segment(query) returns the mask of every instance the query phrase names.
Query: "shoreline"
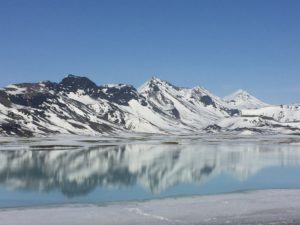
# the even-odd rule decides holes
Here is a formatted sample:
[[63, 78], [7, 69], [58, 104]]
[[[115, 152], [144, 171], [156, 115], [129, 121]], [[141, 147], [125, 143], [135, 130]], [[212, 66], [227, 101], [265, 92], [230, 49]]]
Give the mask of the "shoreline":
[[[140, 199], [127, 200], [105, 201], [97, 203], [93, 202], [82, 202], [50, 203], [41, 204], [25, 205], [18, 206], [0, 207], [0, 214], [2, 211], [15, 210], [19, 210], [40, 209], [63, 208], [67, 207], [74, 208], [79, 207], [83, 208], [88, 207], [107, 207], [117, 205], [125, 205], [145, 203], [155, 201], [175, 200], [182, 199], [200, 198], [209, 197], [225, 196], [230, 195], [241, 194], [245, 194], [254, 192], [271, 191], [290, 191], [288, 190], [296, 191], [299, 189], [295, 188], [273, 188], [271, 189], [268, 188], [264, 189], [249, 189], [233, 191], [216, 193], [212, 193], [198, 194], [166, 196], [150, 198]], [[300, 192], [300, 187], [299, 190]]]
[[94, 225], [103, 224], [107, 225], [120, 224], [130, 225], [141, 224], [209, 224], [215, 225], [228, 224], [300, 224], [300, 189], [271, 189], [267, 190], [247, 191], [214, 195], [185, 197], [156, 199], [138, 202], [119, 202], [108, 204], [99, 205], [93, 204], [72, 204], [31, 207], [9, 208], [4, 208], [0, 209], [0, 220], [2, 225], [32, 225], [36, 224], [51, 225], [71, 225], [76, 224]]

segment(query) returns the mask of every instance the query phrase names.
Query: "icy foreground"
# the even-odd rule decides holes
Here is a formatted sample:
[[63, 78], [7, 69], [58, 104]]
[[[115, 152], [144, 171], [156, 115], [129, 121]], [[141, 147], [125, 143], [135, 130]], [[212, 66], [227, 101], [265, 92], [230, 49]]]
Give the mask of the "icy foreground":
[[70, 75], [58, 83], [47, 81], [36, 83], [25, 83], [10, 85], [0, 90], [0, 136], [37, 136], [53, 134], [98, 135], [134, 133], [175, 134], [206, 133], [230, 133], [246, 135], [253, 134], [300, 134], [300, 105], [292, 105], [273, 106], [263, 102], [246, 92], [240, 90], [223, 99], [214, 95], [202, 87], [186, 88], [178, 87], [154, 77], [137, 89], [130, 85], [120, 84], [99, 86], [87, 78]]
[[250, 225], [259, 224], [267, 225], [276, 224], [300, 224], [300, 190], [262, 190], [264, 191], [247, 192], [221, 195], [170, 199], [155, 200], [144, 202], [135, 202], [106, 205], [76, 205], [54, 206], [39, 208], [4, 209], [0, 211], [0, 220], [2, 225], [36, 225], [40, 224], [47, 225], [97, 225], [101, 224], [110, 225], [116, 224], [129, 225], [145, 224], [152, 225], [183, 224], [187, 225], [191, 224], [209, 224], [213, 225], [230, 224], [246, 224]]

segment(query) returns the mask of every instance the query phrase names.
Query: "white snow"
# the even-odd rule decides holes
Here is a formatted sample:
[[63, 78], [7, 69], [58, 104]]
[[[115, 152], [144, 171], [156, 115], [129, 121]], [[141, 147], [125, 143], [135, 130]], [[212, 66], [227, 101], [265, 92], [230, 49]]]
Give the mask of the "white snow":
[[52, 206], [37, 208], [13, 209], [7, 209], [0, 211], [0, 220], [2, 225], [30, 225], [34, 224], [55, 225], [96, 225], [100, 224], [111, 225], [115, 224], [130, 225], [136, 225], [143, 224], [154, 225], [176, 224], [180, 225], [205, 224], [217, 225], [224, 224], [247, 224], [251, 225], [258, 224], [300, 224], [300, 218], [299, 214], [300, 208], [300, 190], [291, 190], [266, 190], [238, 193], [218, 195], [189, 197], [172, 199], [163, 199], [141, 202], [131, 202], [107, 205], [105, 206], [91, 205], [74, 205]]
[[84, 104], [97, 104], [98, 102], [94, 99], [93, 99], [89, 96], [85, 94], [83, 90], [80, 90], [75, 93], [71, 92], [68, 95], [68, 97], [72, 99], [80, 102]]
[[241, 89], [223, 98], [224, 101], [228, 103], [231, 107], [241, 109], [255, 109], [264, 107], [268, 106], [268, 104], [263, 102], [255, 97], [251, 95], [247, 92]]
[[248, 115], [263, 116], [270, 117], [279, 122], [283, 122], [287, 123], [292, 122], [300, 122], [300, 106], [296, 105], [284, 105], [280, 106], [271, 106], [253, 110], [247, 109], [242, 110], [242, 115]]
[[[256, 129], [270, 134], [277, 133], [283, 133], [287, 134], [300, 132], [300, 105], [287, 105], [277, 106], [269, 105], [252, 96], [245, 91], [240, 90], [222, 99], [216, 96], [203, 87], [197, 86], [193, 88], [180, 88], [158, 78], [154, 77], [143, 84], [138, 90], [139, 99], [129, 101], [127, 105], [122, 105], [100, 98], [91, 98], [83, 89], [76, 92], [65, 93], [61, 91], [57, 93], [58, 103], [54, 99], [42, 104], [46, 107], [45, 114], [49, 116], [48, 118], [39, 118], [39, 121], [34, 120], [34, 116], [37, 111], [33, 108], [14, 104], [9, 108], [0, 104], [0, 123], [12, 121], [10, 113], [21, 117], [18, 123], [23, 128], [32, 131], [36, 134], [47, 134], [42, 128], [45, 128], [63, 133], [73, 132], [78, 134], [103, 135], [102, 131], [97, 132], [89, 127], [90, 122], [101, 125], [102, 124], [114, 128], [114, 132], [136, 132], [180, 134], [206, 132], [204, 129], [210, 125], [217, 125], [221, 127], [221, 132], [233, 131], [239, 128], [242, 135], [249, 135], [255, 133], [250, 128]], [[9, 85], [4, 90], [8, 95], [22, 94], [26, 93], [27, 89], [17, 85]], [[123, 88], [126, 84], [110, 84], [102, 86], [102, 91], [107, 92], [109, 88]], [[48, 91], [46, 86], [42, 83], [39, 83], [38, 87], [34, 86], [34, 90], [29, 91]], [[84, 122], [73, 122], [77, 116], [83, 119]], [[231, 116], [231, 109], [240, 109], [235, 112], [235, 116]], [[19, 110], [28, 111], [30, 115]], [[143, 98], [147, 104], [142, 104]], [[53, 89], [48, 92], [54, 94]], [[77, 128], [71, 125], [78, 124]], [[220, 132], [217, 130], [212, 130], [212, 132]], [[41, 114], [43, 110], [38, 110]]]
[[23, 87], [20, 87], [16, 85], [9, 85], [5, 87], [5, 90], [8, 94], [13, 95], [22, 94], [26, 92], [27, 88]]

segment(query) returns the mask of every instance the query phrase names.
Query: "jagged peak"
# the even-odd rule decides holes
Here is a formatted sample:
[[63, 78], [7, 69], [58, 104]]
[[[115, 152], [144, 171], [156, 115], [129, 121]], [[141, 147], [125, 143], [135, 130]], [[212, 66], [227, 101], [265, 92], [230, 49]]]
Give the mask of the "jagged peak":
[[172, 84], [167, 81], [161, 79], [155, 76], [152, 76], [152, 77], [140, 86], [137, 90], [141, 93], [141, 92], [145, 92], [151, 89], [155, 90], [153, 91], [158, 91], [161, 86], [171, 87], [177, 90], [181, 89], [180, 88]]
[[207, 89], [201, 86], [196, 86], [191, 89], [197, 92], [200, 92], [210, 94], [212, 93]]
[[152, 76], [150, 79], [150, 81], [164, 82], [166, 81], [163, 81], [163, 80], [156, 76]]
[[155, 76], [152, 76], [150, 79], [145, 82], [145, 83], [152, 84], [160, 84], [158, 85], [165, 84], [170, 84], [168, 82], [159, 78]]
[[71, 91], [76, 91], [79, 89], [96, 88], [97, 86], [95, 83], [88, 78], [83, 76], [78, 76], [71, 74], [70, 74], [63, 78], [62, 80], [59, 84], [65, 88], [67, 88]]
[[65, 80], [90, 80], [88, 81], [92, 82], [90, 79], [84, 76], [80, 76], [71, 74], [69, 74], [63, 78], [61, 82]]

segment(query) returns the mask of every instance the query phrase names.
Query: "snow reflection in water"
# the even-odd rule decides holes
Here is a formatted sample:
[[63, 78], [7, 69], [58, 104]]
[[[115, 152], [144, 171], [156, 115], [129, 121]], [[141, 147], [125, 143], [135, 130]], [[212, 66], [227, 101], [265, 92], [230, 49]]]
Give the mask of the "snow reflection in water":
[[[32, 199], [36, 199], [39, 195], [40, 204], [68, 202], [93, 202], [131, 200], [169, 196], [177, 196], [195, 194], [218, 193], [231, 191], [266, 188], [300, 188], [300, 179], [294, 175], [300, 172], [300, 150], [299, 145], [280, 144], [241, 143], [237, 144], [226, 143], [207, 144], [182, 145], [164, 144], [129, 144], [118, 146], [92, 146], [88, 149], [80, 150], [57, 150], [47, 151], [43, 149], [8, 151], [0, 151], [0, 193], [3, 197], [1, 206], [14, 205], [23, 205], [22, 196], [27, 195], [25, 205], [30, 203]], [[21, 202], [15, 203], [16, 196], [21, 196]], [[138, 190], [136, 195], [134, 190]]]

